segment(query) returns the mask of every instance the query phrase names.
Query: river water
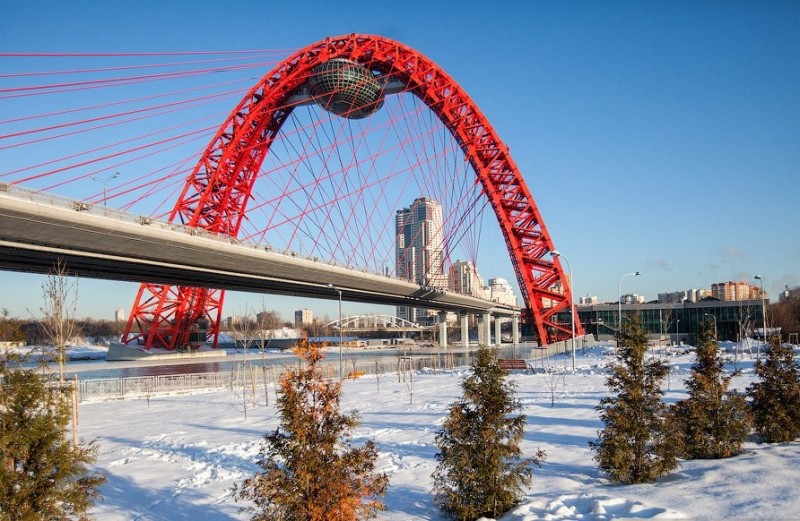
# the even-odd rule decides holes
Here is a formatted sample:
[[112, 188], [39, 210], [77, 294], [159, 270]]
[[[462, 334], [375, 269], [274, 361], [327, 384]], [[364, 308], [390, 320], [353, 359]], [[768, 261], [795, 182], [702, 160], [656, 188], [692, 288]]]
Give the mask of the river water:
[[[67, 371], [70, 379], [77, 374], [79, 380], [204, 373], [232, 371], [246, 359], [242, 351], [227, 350], [227, 356], [216, 358], [188, 359], [121, 362], [108, 362], [104, 360], [76, 362], [67, 363]], [[415, 348], [345, 349], [341, 356], [341, 363], [346, 367], [350, 365], [362, 367], [366, 364], [374, 362], [382, 365], [401, 358], [422, 363], [429, 359], [432, 363], [438, 359], [440, 366], [442, 360], [447, 360], [447, 365], [458, 366], [468, 366], [478, 349], [477, 345], [465, 349], [460, 347], [446, 350], [437, 350], [433, 348]], [[289, 351], [260, 353], [256, 350], [248, 350], [247, 362], [255, 366], [290, 366], [297, 364], [297, 357]], [[532, 345], [520, 345], [516, 347], [500, 347], [499, 354], [501, 358], [530, 358]], [[327, 348], [324, 363], [336, 365], [340, 362], [340, 352], [335, 348]]]

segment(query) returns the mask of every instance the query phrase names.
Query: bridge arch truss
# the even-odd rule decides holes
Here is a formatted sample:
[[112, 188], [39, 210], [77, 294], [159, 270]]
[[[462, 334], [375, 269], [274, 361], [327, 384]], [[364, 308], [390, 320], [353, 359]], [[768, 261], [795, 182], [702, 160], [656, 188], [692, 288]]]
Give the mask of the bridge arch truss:
[[[316, 66], [341, 57], [356, 62], [405, 86], [406, 90], [420, 99], [451, 133], [471, 165], [500, 227], [530, 320], [541, 342], [546, 343], [570, 336], [570, 324], [557, 321], [556, 314], [570, 309], [571, 289], [558, 258], [549, 254], [555, 249], [536, 204], [515, 162], [490, 123], [467, 93], [439, 66], [421, 53], [397, 41], [373, 35], [352, 34], [326, 39], [307, 46], [285, 59], [257, 83], [234, 109], [215, 135], [187, 180], [169, 219], [193, 227], [236, 237], [245, 218], [252, 187], [271, 145], [296, 105], [293, 100], [308, 82]], [[170, 349], [187, 343], [193, 327], [199, 319], [209, 323], [209, 334], [216, 340], [224, 297], [223, 290], [143, 284], [136, 298], [123, 339], [129, 343], [137, 342], [148, 347], [159, 345]], [[576, 323], [576, 333], [582, 333], [581, 325]]]

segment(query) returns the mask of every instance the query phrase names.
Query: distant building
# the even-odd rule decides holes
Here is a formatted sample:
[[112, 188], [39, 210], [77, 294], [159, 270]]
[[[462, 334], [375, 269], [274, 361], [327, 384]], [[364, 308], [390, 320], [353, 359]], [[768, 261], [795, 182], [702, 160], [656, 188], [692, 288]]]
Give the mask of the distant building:
[[233, 316], [230, 316], [225, 319], [225, 324], [228, 329], [238, 326], [242, 321], [241, 317], [235, 315], [231, 315]]
[[688, 291], [675, 291], [673, 292], [659, 293], [657, 297], [657, 303], [679, 303], [689, 301], [690, 296]]
[[743, 281], [730, 281], [712, 284], [711, 291], [711, 296], [721, 301], [736, 301], [766, 298], [760, 287], [752, 285]]
[[663, 293], [659, 293], [657, 299], [657, 303], [670, 303], [693, 302], [700, 302], [704, 298], [711, 295], [711, 291], [706, 289], [690, 289], [686, 290]]
[[493, 278], [488, 280], [488, 286], [484, 287], [482, 298], [506, 305], [513, 306], [517, 306], [518, 301], [512, 287], [506, 279], [500, 278]]
[[780, 293], [779, 298], [779, 302], [786, 302], [790, 300], [795, 300], [800, 299], [800, 286], [790, 290], [788, 286], [786, 286], [784, 291]]
[[[396, 275], [400, 278], [416, 283], [421, 286], [444, 289], [448, 289], [448, 276], [444, 271], [443, 238], [443, 225], [442, 206], [431, 198], [423, 197], [415, 199], [410, 207], [396, 211]], [[404, 306], [397, 306], [397, 316], [415, 323], [430, 323], [435, 311]]]
[[[622, 315], [636, 314], [640, 316], [643, 330], [651, 342], [665, 344], [682, 342], [693, 344], [698, 341], [699, 334], [709, 315], [714, 316], [719, 340], [739, 341], [758, 334], [753, 325], [762, 323], [762, 300], [728, 301], [709, 300], [692, 303], [660, 303], [622, 304]], [[579, 319], [585, 331], [594, 335], [599, 339], [613, 339], [618, 329], [619, 319], [619, 305], [608, 303], [578, 308]], [[557, 313], [556, 322], [569, 324], [570, 316], [568, 309]]]
[[583, 306], [594, 305], [598, 303], [598, 296], [587, 295], [585, 296], [581, 296], [577, 305], [579, 306]]
[[451, 266], [449, 270], [449, 289], [453, 291], [461, 294], [480, 297], [483, 286], [483, 281], [479, 275], [474, 265], [471, 261], [456, 260]]
[[305, 325], [310, 325], [314, 323], [313, 315], [313, 311], [306, 309], [303, 309], [295, 311], [295, 318], [294, 322], [296, 327], [299, 327]]
[[619, 301], [623, 304], [641, 304], [645, 302], [645, 297], [642, 295], [635, 294], [626, 294], [621, 296]]
[[123, 308], [119, 308], [115, 310], [114, 319], [114, 320], [118, 322], [127, 320], [126, 319], [126, 317], [125, 312]]
[[[565, 293], [564, 285], [561, 280], [557, 280], [547, 289], [553, 293], [564, 295]], [[548, 308], [552, 307], [559, 304], [560, 300], [555, 300], [551, 299], [544, 297], [546, 298], [542, 298], [542, 303], [543, 307]], [[574, 290], [572, 286], [571, 274], [567, 273], [563, 273], [564, 281], [568, 284], [570, 288]], [[576, 298], [573, 293], [573, 299]]]

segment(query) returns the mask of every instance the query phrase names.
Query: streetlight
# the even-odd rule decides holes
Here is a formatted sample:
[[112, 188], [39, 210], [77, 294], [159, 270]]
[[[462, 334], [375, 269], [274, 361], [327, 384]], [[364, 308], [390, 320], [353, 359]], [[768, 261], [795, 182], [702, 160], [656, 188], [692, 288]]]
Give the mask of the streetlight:
[[334, 291], [338, 292], [339, 302], [339, 329], [340, 333], [339, 354], [339, 371], [340, 379], [344, 378], [343, 377], [343, 369], [342, 346], [343, 342], [342, 321], [342, 291], [331, 283], [327, 283], [327, 287], [334, 290]]
[[715, 339], [716, 341], [718, 337], [717, 324], [717, 320], [715, 316], [711, 314], [707, 313], [704, 313], [704, 317], [705, 316], [712, 318], [714, 322], [714, 329]]
[[104, 206], [108, 207], [107, 206], [107, 186], [108, 182], [120, 176], [122, 172], [115, 172], [112, 176], [105, 178], [101, 178], [97, 176], [91, 176], [91, 180], [101, 182], [103, 185], [103, 198]]
[[[763, 278], [759, 275], [755, 275], [753, 279], [759, 280], [761, 289], [762, 313], [762, 317], [764, 337], [764, 342], [767, 343], [767, 320], [766, 311], [765, 294], [763, 286]], [[760, 360], [760, 342], [757, 346], [757, 360]]]
[[558, 250], [554, 250], [550, 253], [553, 257], [562, 258], [565, 260], [568, 266], [571, 290], [570, 295], [571, 324], [572, 332], [572, 366], [574, 372], [576, 363], [575, 334], [575, 319], [574, 296], [573, 298], [574, 290], [574, 282], [572, 274], [571, 265], [567, 258], [561, 254]]
[[618, 331], [621, 331], [622, 327], [622, 315], [621, 292], [621, 288], [622, 282], [626, 277], [631, 276], [639, 276], [643, 274], [639, 271], [627, 273], [621, 277], [618, 286], [618, 308], [619, 318], [618, 327]]

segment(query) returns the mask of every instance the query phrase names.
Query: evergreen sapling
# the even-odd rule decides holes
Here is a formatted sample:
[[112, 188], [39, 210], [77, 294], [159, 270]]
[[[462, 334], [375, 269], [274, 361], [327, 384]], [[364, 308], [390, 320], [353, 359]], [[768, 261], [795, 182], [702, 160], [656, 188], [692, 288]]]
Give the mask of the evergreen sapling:
[[708, 322], [700, 332], [700, 337], [696, 352], [696, 361], [692, 368], [691, 376], [686, 382], [689, 398], [677, 402], [673, 408], [683, 439], [683, 455], [690, 459], [725, 458], [739, 453], [750, 429], [750, 425], [745, 396], [729, 389], [732, 375], [726, 375], [722, 358], [711, 326]]
[[436, 456], [438, 464], [433, 476], [435, 500], [445, 514], [460, 521], [471, 521], [482, 516], [496, 517], [509, 509], [517, 503], [524, 488], [530, 484], [532, 473], [531, 467], [546, 456], [541, 450], [532, 458], [523, 458], [519, 444], [523, 436], [526, 420], [524, 415], [513, 415], [521, 406], [515, 398], [513, 384], [505, 381], [506, 372], [499, 367], [495, 351], [488, 347], [481, 347], [471, 373], [462, 383], [463, 396], [450, 407], [450, 412], [435, 439], [440, 451]]
[[33, 369], [11, 368], [9, 359], [1, 359], [0, 364], [0, 520], [9, 521], [43, 519], [92, 519], [86, 514], [100, 495], [99, 488], [107, 479], [100, 474], [91, 472], [89, 468], [96, 460], [96, 446], [92, 443], [74, 444], [66, 438], [70, 419], [70, 404], [60, 393], [61, 387], [49, 387], [44, 378]]
[[679, 437], [671, 424], [667, 406], [662, 402], [661, 384], [667, 373], [667, 366], [654, 358], [646, 362], [647, 340], [641, 326], [640, 317], [628, 317], [621, 331], [617, 349], [617, 361], [612, 365], [611, 374], [607, 380], [608, 396], [602, 399], [596, 408], [604, 425], [597, 440], [590, 442], [590, 446], [596, 452], [594, 458], [612, 482], [630, 484], [651, 482], [676, 468]]
[[388, 483], [387, 475], [374, 471], [378, 451], [371, 440], [360, 447], [352, 447], [349, 443], [350, 432], [358, 423], [356, 414], [344, 414], [340, 409], [341, 381], [325, 380], [319, 365], [323, 357], [320, 348], [303, 339], [295, 351], [305, 366], [288, 372], [280, 380], [281, 391], [277, 403], [281, 421], [280, 428], [265, 436], [258, 463], [263, 471], [233, 489], [237, 500], [251, 500], [254, 504], [252, 521], [351, 521], [370, 518], [385, 508], [378, 498], [384, 494]]
[[759, 379], [748, 387], [747, 391], [751, 401], [751, 410], [755, 429], [767, 443], [779, 443], [792, 441], [800, 436], [800, 381], [792, 347], [781, 343], [779, 337], [772, 337], [763, 359], [757, 362], [755, 371]]

